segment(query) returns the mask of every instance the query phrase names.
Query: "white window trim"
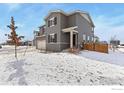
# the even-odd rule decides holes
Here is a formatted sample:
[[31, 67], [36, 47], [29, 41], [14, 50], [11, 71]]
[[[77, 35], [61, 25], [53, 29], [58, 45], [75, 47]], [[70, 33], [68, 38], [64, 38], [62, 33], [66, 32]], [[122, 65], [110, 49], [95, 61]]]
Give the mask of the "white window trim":
[[[56, 42], [49, 42], [49, 44], [56, 44]], [[48, 34], [52, 36], [56, 34], [57, 33], [50, 33], [52, 34]]]
[[56, 26], [54, 24], [49, 27], [51, 27]]
[[86, 41], [86, 34], [83, 34], [83, 40]]
[[48, 34], [51, 35], [55, 35], [55, 33], [51, 33], [53, 34]]
[[52, 25], [50, 25], [50, 27], [55, 26], [54, 23], [54, 18], [56, 17], [53, 17], [48, 20], [52, 21]]
[[54, 20], [55, 17], [53, 17], [48, 20]]
[[91, 41], [93, 41], [93, 36], [91, 36]]
[[90, 41], [90, 36], [88, 35], [87, 37], [87, 41]]

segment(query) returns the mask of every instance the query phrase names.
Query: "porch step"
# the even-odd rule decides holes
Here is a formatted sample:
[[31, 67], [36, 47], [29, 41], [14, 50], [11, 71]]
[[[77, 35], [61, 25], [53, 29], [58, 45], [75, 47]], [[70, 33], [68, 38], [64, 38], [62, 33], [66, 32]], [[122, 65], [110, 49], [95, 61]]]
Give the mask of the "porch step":
[[64, 50], [61, 52], [66, 52], [75, 53], [79, 53], [81, 51], [77, 48], [69, 48]]

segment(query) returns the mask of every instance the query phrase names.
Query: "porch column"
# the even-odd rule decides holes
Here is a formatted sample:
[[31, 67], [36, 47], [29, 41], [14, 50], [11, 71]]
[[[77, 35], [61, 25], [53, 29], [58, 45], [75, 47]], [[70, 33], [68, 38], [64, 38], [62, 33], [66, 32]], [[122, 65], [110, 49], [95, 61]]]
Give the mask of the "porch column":
[[70, 31], [70, 48], [73, 48], [73, 31]]

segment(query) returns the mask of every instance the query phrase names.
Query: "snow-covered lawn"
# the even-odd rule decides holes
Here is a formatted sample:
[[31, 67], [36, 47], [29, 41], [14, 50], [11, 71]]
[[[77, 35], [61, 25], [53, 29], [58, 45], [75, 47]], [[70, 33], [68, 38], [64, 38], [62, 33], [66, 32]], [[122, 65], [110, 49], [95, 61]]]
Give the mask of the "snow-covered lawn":
[[124, 49], [120, 48], [114, 52], [110, 50], [108, 54], [104, 53], [97, 52], [84, 50], [85, 51], [81, 51], [79, 55], [90, 59], [97, 60], [103, 62], [114, 64], [122, 66], [124, 66], [124, 52], [121, 50], [124, 50]]
[[122, 48], [118, 48], [118, 50], [124, 53], [124, 47], [120, 47]]
[[124, 85], [124, 67], [118, 66], [119, 65], [114, 65], [107, 63], [89, 59], [82, 56], [77, 55], [68, 53], [41, 53], [31, 47], [27, 49], [27, 52], [25, 56], [23, 55], [23, 51], [24, 53], [26, 47], [19, 47], [18, 50], [19, 48], [18, 60], [15, 58], [14, 57], [13, 51], [9, 51], [9, 53], [5, 50], [10, 50], [13, 48], [9, 47], [5, 49], [4, 51], [5, 47], [1, 50], [0, 51], [0, 84], [3, 85]]

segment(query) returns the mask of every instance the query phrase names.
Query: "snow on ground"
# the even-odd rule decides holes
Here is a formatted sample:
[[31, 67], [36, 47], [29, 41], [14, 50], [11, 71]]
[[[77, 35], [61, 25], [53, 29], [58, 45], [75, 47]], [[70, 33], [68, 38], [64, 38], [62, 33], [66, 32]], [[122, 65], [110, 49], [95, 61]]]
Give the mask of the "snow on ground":
[[15, 58], [12, 50], [11, 47], [6, 48], [6, 50], [11, 50], [8, 55], [7, 51], [4, 52], [5, 47], [1, 50], [0, 55], [0, 84], [3, 85], [124, 85], [124, 67], [122, 67], [115, 65], [94, 60], [89, 59], [81, 56], [68, 53], [41, 53], [31, 47], [28, 48], [27, 51], [26, 55], [24, 57], [23, 52], [24, 52], [26, 47], [19, 47], [18, 49], [19, 53], [18, 56], [18, 60]]
[[114, 64], [122, 66], [124, 66], [124, 51], [123, 53], [124, 49], [122, 48], [120, 48], [114, 52], [110, 50], [108, 54], [104, 53], [97, 52], [84, 50], [85, 51], [81, 51], [79, 55], [90, 59], [97, 60], [103, 62]]
[[122, 48], [118, 48], [118, 50], [124, 53], [124, 47], [120, 47]]
[[[0, 55], [5, 54], [5, 55], [14, 54], [15, 46], [12, 46], [6, 45], [1, 47], [3, 48], [1, 49], [0, 50]], [[18, 47], [17, 48], [18, 52], [20, 53], [24, 53], [24, 51], [28, 51], [28, 52], [32, 51], [36, 51], [37, 50], [33, 47], [29, 46], [20, 46]], [[31, 49], [28, 49], [29, 48]]]

